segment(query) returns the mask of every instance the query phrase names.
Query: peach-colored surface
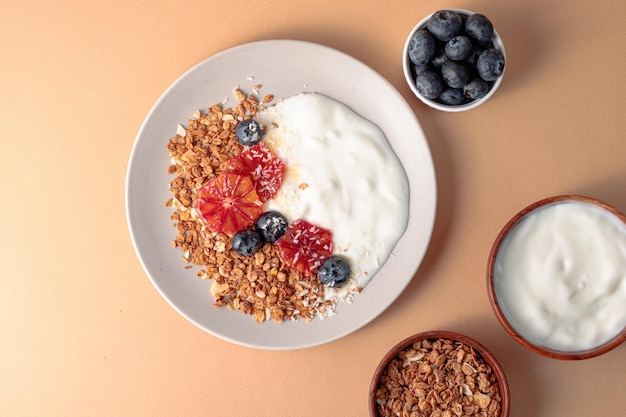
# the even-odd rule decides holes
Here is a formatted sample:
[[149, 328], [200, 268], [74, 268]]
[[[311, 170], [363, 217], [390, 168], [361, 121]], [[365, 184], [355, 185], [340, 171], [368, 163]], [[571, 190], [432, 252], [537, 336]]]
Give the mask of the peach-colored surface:
[[[626, 112], [626, 86], [622, 69], [626, 52], [626, 3], [616, 0], [600, 2], [527, 0], [522, 2], [482, 1], [281, 1], [202, 2], [2, 1], [0, 8], [0, 123], [2, 134], [0, 293], [0, 416], [366, 416], [369, 382], [380, 358], [400, 339], [432, 328], [456, 331], [472, 336], [494, 352], [508, 375], [512, 398], [511, 416], [555, 416], [622, 415], [626, 405], [624, 370], [626, 345], [597, 358], [576, 362], [554, 361], [522, 349], [498, 324], [487, 299], [485, 276], [488, 252], [500, 228], [516, 211], [545, 196], [568, 193], [590, 195], [626, 211], [626, 148], [623, 125]], [[422, 266], [400, 298], [376, 320], [354, 334], [324, 346], [297, 351], [259, 351], [227, 343], [200, 330], [175, 312], [153, 287], [134, 254], [125, 219], [124, 187], [127, 162], [135, 135], [151, 106], [172, 81], [192, 66], [216, 52], [241, 43], [277, 37], [314, 41], [347, 52], [374, 68], [395, 85], [413, 107], [428, 137], [437, 170], [439, 199], [433, 239]], [[506, 45], [508, 68], [500, 89], [486, 105], [462, 114], [436, 113], [411, 96], [402, 74], [401, 53], [405, 38], [417, 21], [437, 9], [454, 7], [479, 11], [491, 17]]]

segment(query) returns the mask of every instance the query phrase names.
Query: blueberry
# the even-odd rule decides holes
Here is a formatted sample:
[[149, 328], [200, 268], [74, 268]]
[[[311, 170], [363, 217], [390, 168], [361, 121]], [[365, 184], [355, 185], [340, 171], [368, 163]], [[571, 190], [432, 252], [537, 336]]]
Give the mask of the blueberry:
[[427, 70], [417, 75], [416, 80], [416, 87], [419, 93], [424, 97], [428, 99], [434, 99], [438, 97], [441, 93], [443, 89], [443, 83], [441, 79], [434, 71]]
[[468, 68], [472, 68], [475, 72], [476, 65], [478, 58], [483, 51], [483, 49], [478, 45], [473, 45], [472, 52], [463, 60], [468, 67]]
[[412, 73], [415, 78], [418, 74], [419, 74], [429, 69], [429, 68], [428, 64], [424, 65], [418, 65], [412, 64]]
[[444, 49], [438, 49], [436, 52], [434, 57], [432, 58], [431, 63], [435, 68], [440, 69], [443, 64], [444, 63], [450, 59], [446, 54]]
[[422, 66], [427, 65], [433, 56], [435, 51], [435, 41], [431, 34], [426, 30], [417, 30], [417, 32], [410, 38], [408, 51], [410, 60], [417, 66]]
[[459, 35], [454, 37], [447, 42], [445, 46], [445, 53], [450, 59], [455, 60], [463, 60], [467, 58], [472, 52], [472, 42], [468, 37]]
[[286, 232], [288, 225], [287, 219], [280, 213], [276, 211], [269, 211], [262, 214], [257, 220], [255, 226], [256, 226], [256, 230], [259, 234], [262, 240], [269, 243], [274, 243]]
[[317, 272], [317, 275], [319, 279], [324, 285], [332, 288], [340, 286], [348, 280], [350, 276], [351, 270], [350, 266], [345, 259], [337, 255], [333, 255], [325, 260], [319, 268]]
[[489, 84], [481, 78], [475, 78], [469, 82], [463, 89], [463, 94], [471, 99], [479, 99], [484, 97], [489, 91]]
[[465, 26], [465, 31], [468, 36], [476, 40], [480, 44], [485, 44], [489, 42], [492, 38], [493, 32], [493, 26], [489, 19], [485, 16], [481, 14], [476, 13], [471, 15], [466, 19]]
[[476, 66], [478, 74], [484, 81], [493, 81], [503, 74], [505, 65], [505, 60], [502, 53], [494, 48], [490, 48], [482, 52], [478, 58]]
[[462, 89], [446, 88], [441, 94], [438, 99], [442, 104], [450, 105], [454, 105], [454, 106], [458, 105], [463, 104], [465, 100], [465, 96]]
[[251, 146], [257, 144], [261, 140], [263, 135], [263, 131], [261, 125], [256, 121], [252, 119], [247, 119], [238, 123], [235, 130], [235, 134], [240, 144], [246, 146]]
[[245, 256], [250, 256], [257, 252], [257, 251], [261, 246], [262, 242], [261, 237], [255, 230], [244, 230], [235, 234], [232, 240], [232, 247], [235, 252], [240, 255]]
[[451, 60], [446, 62], [442, 65], [441, 72], [442, 76], [444, 80], [447, 85], [453, 88], [462, 88], [466, 85], [469, 80], [469, 73], [465, 65], [457, 61]]
[[428, 31], [437, 39], [446, 42], [461, 32], [463, 24], [461, 16], [457, 13], [450, 10], [441, 10], [434, 13], [429, 20], [427, 24]]

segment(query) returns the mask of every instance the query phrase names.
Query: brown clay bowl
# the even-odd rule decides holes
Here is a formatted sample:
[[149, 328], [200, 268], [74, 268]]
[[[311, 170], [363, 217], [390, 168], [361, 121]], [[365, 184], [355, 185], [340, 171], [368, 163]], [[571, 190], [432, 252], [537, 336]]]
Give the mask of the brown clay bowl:
[[[432, 347], [422, 347], [426, 353], [422, 358], [418, 351], [409, 362], [415, 362], [415, 366], [425, 366], [434, 370], [441, 367], [440, 376], [454, 374], [461, 367], [469, 379], [474, 377], [471, 371], [479, 371], [480, 367], [473, 361], [472, 356], [489, 367], [491, 371], [488, 378], [493, 388], [499, 394], [499, 412], [496, 417], [508, 417], [510, 409], [510, 396], [508, 384], [503, 369], [493, 354], [477, 341], [467, 336], [452, 331], [427, 331], [409, 337], [403, 340], [390, 349], [380, 362], [375, 371], [370, 385], [369, 396], [369, 408], [371, 417], [377, 417], [381, 415], [378, 410], [379, 401], [377, 394], [382, 385], [389, 376], [389, 369], [395, 368], [399, 361], [405, 360], [407, 349], [413, 349], [417, 343], [421, 344], [441, 340], [448, 340], [457, 349], [466, 349], [475, 353], [460, 358], [454, 354], [444, 354], [445, 349], [437, 349], [441, 356], [445, 356], [445, 360], [437, 361], [432, 361]], [[467, 407], [481, 407], [481, 400], [487, 400], [477, 385], [473, 387], [473, 391], [464, 382], [465, 387], [459, 384], [454, 388], [463, 392]], [[429, 387], [420, 393], [426, 401], [429, 397]], [[489, 407], [484, 401], [482, 405]], [[407, 406], [406, 401], [401, 406]], [[491, 398], [498, 398], [494, 394]], [[454, 366], [453, 361], [459, 364]], [[413, 405], [419, 406], [419, 402]]]
[[512, 338], [531, 351], [549, 358], [565, 360], [578, 360], [592, 358], [603, 354], [615, 348], [626, 340], [626, 327], [619, 333], [609, 340], [596, 346], [576, 351], [554, 349], [529, 340], [510, 321], [506, 313], [506, 306], [498, 296], [496, 281], [497, 277], [496, 267], [498, 255], [503, 248], [503, 243], [513, 228], [517, 225], [529, 214], [546, 207], [552, 205], [574, 202], [589, 204], [604, 211], [610, 216], [614, 216], [614, 220], [626, 224], [626, 216], [613, 207], [603, 202], [593, 198], [576, 195], [561, 195], [543, 199], [530, 205], [519, 212], [502, 228], [493, 245], [489, 255], [487, 269], [487, 286], [489, 301], [497, 319]]

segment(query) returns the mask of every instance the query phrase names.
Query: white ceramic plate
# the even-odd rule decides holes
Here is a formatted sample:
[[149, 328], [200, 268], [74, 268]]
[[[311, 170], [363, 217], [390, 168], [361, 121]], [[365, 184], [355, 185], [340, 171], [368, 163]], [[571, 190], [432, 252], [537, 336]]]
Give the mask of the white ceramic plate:
[[[349, 55], [321, 45], [294, 40], [273, 40], [255, 42], [235, 47], [214, 55], [189, 70], [165, 91], [148, 114], [138, 133], [129, 160], [126, 183], [126, 212], [131, 238], [141, 264], [159, 292], [179, 313], [204, 330], [223, 339], [249, 347], [278, 350], [297, 349], [320, 345], [348, 335], [370, 322], [390, 306], [406, 287], [418, 269], [430, 241], [436, 210], [436, 182], [431, 153], [420, 125], [410, 107], [392, 85], [369, 67]], [[166, 147], [168, 139], [174, 136], [178, 124], [185, 125], [193, 113], [228, 99], [225, 105], [231, 108], [236, 102], [231, 90], [239, 85], [243, 91], [251, 92], [255, 84], [262, 84], [261, 95], [269, 93], [285, 98], [303, 92], [319, 92], [344, 103], [358, 113], [377, 124], [384, 132], [404, 166], [410, 183], [410, 217], [408, 227], [389, 259], [366, 288], [354, 297], [353, 303], [337, 305], [337, 315], [323, 320], [257, 324], [252, 317], [224, 308], [215, 308], [209, 291], [211, 282], [197, 278], [196, 269], [185, 270], [180, 250], [169, 245], [176, 233], [169, 218], [173, 209], [164, 207], [164, 202], [169, 198], [168, 183], [172, 178], [166, 173], [169, 162]]]

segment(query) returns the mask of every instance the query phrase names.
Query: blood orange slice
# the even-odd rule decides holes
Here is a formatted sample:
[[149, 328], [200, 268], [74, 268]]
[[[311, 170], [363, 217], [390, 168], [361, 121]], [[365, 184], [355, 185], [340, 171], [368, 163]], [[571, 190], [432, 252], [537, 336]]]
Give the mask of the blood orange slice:
[[247, 175], [240, 175], [230, 172], [224, 172], [211, 179], [208, 183], [198, 190], [198, 196], [196, 208], [205, 221], [207, 225], [212, 231], [225, 233], [231, 236], [240, 231], [250, 227], [263, 212], [262, 204], [256, 191], [251, 177]]
[[236, 157], [228, 161], [226, 170], [241, 175], [250, 175], [253, 179], [256, 191], [262, 203], [274, 197], [281, 185], [285, 171], [285, 166], [281, 159], [273, 153], [265, 144], [261, 142], [245, 149]]
[[281, 258], [286, 265], [291, 268], [308, 275], [314, 274], [320, 266], [333, 252], [332, 235], [331, 231], [314, 225], [304, 220], [297, 220], [289, 225], [286, 233], [276, 242]]

